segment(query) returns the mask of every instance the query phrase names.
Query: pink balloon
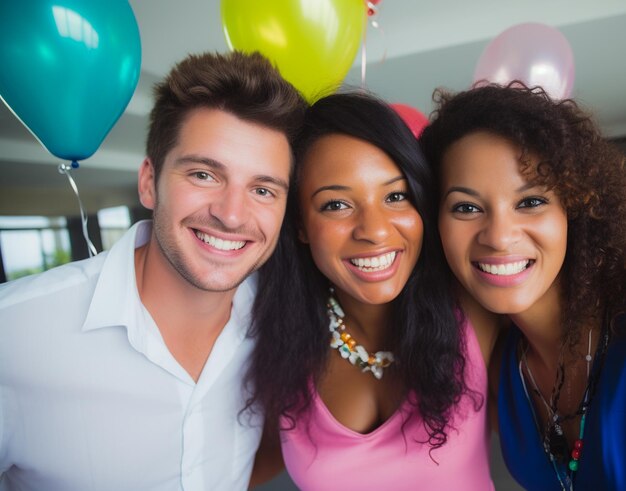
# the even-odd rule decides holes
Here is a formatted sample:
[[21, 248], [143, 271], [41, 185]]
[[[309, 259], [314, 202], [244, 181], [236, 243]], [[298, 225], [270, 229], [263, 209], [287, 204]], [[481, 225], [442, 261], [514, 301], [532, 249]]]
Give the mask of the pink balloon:
[[486, 46], [475, 68], [474, 82], [482, 82], [486, 80], [504, 85], [514, 80], [520, 80], [530, 87], [541, 86], [554, 99], [564, 99], [571, 95], [574, 82], [574, 57], [569, 43], [560, 31], [544, 24], [536, 23], [522, 23], [514, 26], [502, 32]]
[[394, 103], [390, 105], [404, 121], [411, 130], [415, 137], [418, 138], [421, 134], [423, 130], [429, 123], [428, 118], [418, 110], [410, 106], [399, 103]]

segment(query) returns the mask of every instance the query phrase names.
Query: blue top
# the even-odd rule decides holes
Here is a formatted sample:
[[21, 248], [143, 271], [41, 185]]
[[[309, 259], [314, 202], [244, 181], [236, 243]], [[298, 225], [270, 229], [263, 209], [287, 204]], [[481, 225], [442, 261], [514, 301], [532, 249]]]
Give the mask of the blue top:
[[[613, 335], [609, 344], [597, 389], [587, 414], [583, 439], [584, 443], [579, 462], [579, 469], [574, 476], [574, 489], [581, 490], [600, 489], [604, 491], [617, 490], [626, 490], [626, 336]], [[517, 348], [522, 333], [514, 326], [507, 338], [502, 360], [498, 398], [498, 414], [501, 448], [506, 465], [517, 482], [527, 490], [536, 491], [558, 491], [562, 489], [553, 466], [543, 448], [542, 437], [539, 433], [534, 419], [533, 410], [526, 396], [519, 374]], [[623, 327], [626, 321], [623, 315], [616, 323]]]

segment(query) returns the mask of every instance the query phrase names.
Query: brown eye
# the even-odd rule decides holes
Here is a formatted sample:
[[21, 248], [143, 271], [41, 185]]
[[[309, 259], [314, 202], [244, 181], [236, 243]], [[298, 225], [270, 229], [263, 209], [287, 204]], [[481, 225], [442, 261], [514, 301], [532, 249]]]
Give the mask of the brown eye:
[[547, 202], [549, 201], [544, 198], [538, 197], [529, 197], [524, 199], [518, 204], [518, 208], [534, 208], [549, 203]]
[[334, 200], [333, 200], [324, 204], [321, 209], [323, 211], [338, 211], [343, 210], [348, 208], [348, 206], [344, 203], [340, 201]]
[[402, 192], [394, 192], [387, 196], [387, 201], [392, 202], [397, 202], [402, 201], [407, 199], [407, 194]]
[[201, 180], [212, 180], [212, 179], [209, 173], [202, 171], [197, 171], [192, 174], [192, 175], [198, 179]]
[[461, 203], [454, 205], [452, 208], [452, 212], [457, 213], [465, 214], [476, 213], [481, 211], [478, 207], [472, 204], [468, 203]]

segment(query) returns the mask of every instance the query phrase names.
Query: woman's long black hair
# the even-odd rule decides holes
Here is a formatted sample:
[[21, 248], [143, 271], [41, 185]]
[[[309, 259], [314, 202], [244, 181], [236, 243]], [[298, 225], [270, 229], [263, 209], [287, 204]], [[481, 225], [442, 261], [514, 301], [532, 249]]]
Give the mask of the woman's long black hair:
[[464, 342], [455, 313], [449, 274], [444, 262], [436, 226], [435, 184], [416, 140], [408, 128], [391, 107], [371, 95], [360, 93], [344, 93], [323, 97], [308, 109], [304, 125], [295, 147], [295, 184], [289, 197], [286, 215], [276, 252], [260, 271], [258, 291], [254, 307], [252, 335], [256, 338], [256, 347], [251, 360], [247, 380], [253, 392], [247, 406], [259, 406], [265, 412], [267, 429], [278, 429], [281, 415], [287, 419], [282, 428], [293, 426], [311, 402], [310, 383], [317, 384], [326, 367], [330, 351], [328, 321], [326, 310], [329, 282], [315, 266], [308, 246], [297, 241], [299, 166], [311, 145], [325, 135], [342, 134], [363, 140], [383, 150], [396, 164], [408, 181], [410, 199], [424, 222], [424, 236], [420, 257], [402, 292], [394, 301], [388, 327], [397, 367], [407, 390], [416, 393], [415, 402], [428, 434], [430, 447], [437, 448], [446, 443], [452, 410], [467, 390], [464, 380]]

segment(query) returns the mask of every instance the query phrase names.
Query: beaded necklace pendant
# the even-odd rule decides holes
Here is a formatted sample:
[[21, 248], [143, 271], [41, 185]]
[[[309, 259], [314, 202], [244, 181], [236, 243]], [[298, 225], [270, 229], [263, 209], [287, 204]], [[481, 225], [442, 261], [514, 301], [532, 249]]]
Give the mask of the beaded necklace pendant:
[[345, 315], [339, 304], [332, 294], [333, 290], [331, 288], [331, 294], [328, 301], [327, 308], [327, 312], [329, 319], [329, 329], [331, 333], [330, 347], [338, 350], [341, 356], [360, 368], [364, 372], [370, 371], [376, 379], [381, 379], [383, 375], [383, 370], [394, 362], [394, 358], [393, 353], [386, 351], [379, 351], [372, 354], [367, 351], [363, 346], [359, 345], [351, 335], [345, 331], [345, 326], [343, 319]]
[[544, 447], [546, 447], [546, 451], [552, 455], [557, 461], [565, 462], [569, 453], [568, 443], [566, 439], [558, 417], [555, 417], [553, 421], [549, 426], [545, 436]]

